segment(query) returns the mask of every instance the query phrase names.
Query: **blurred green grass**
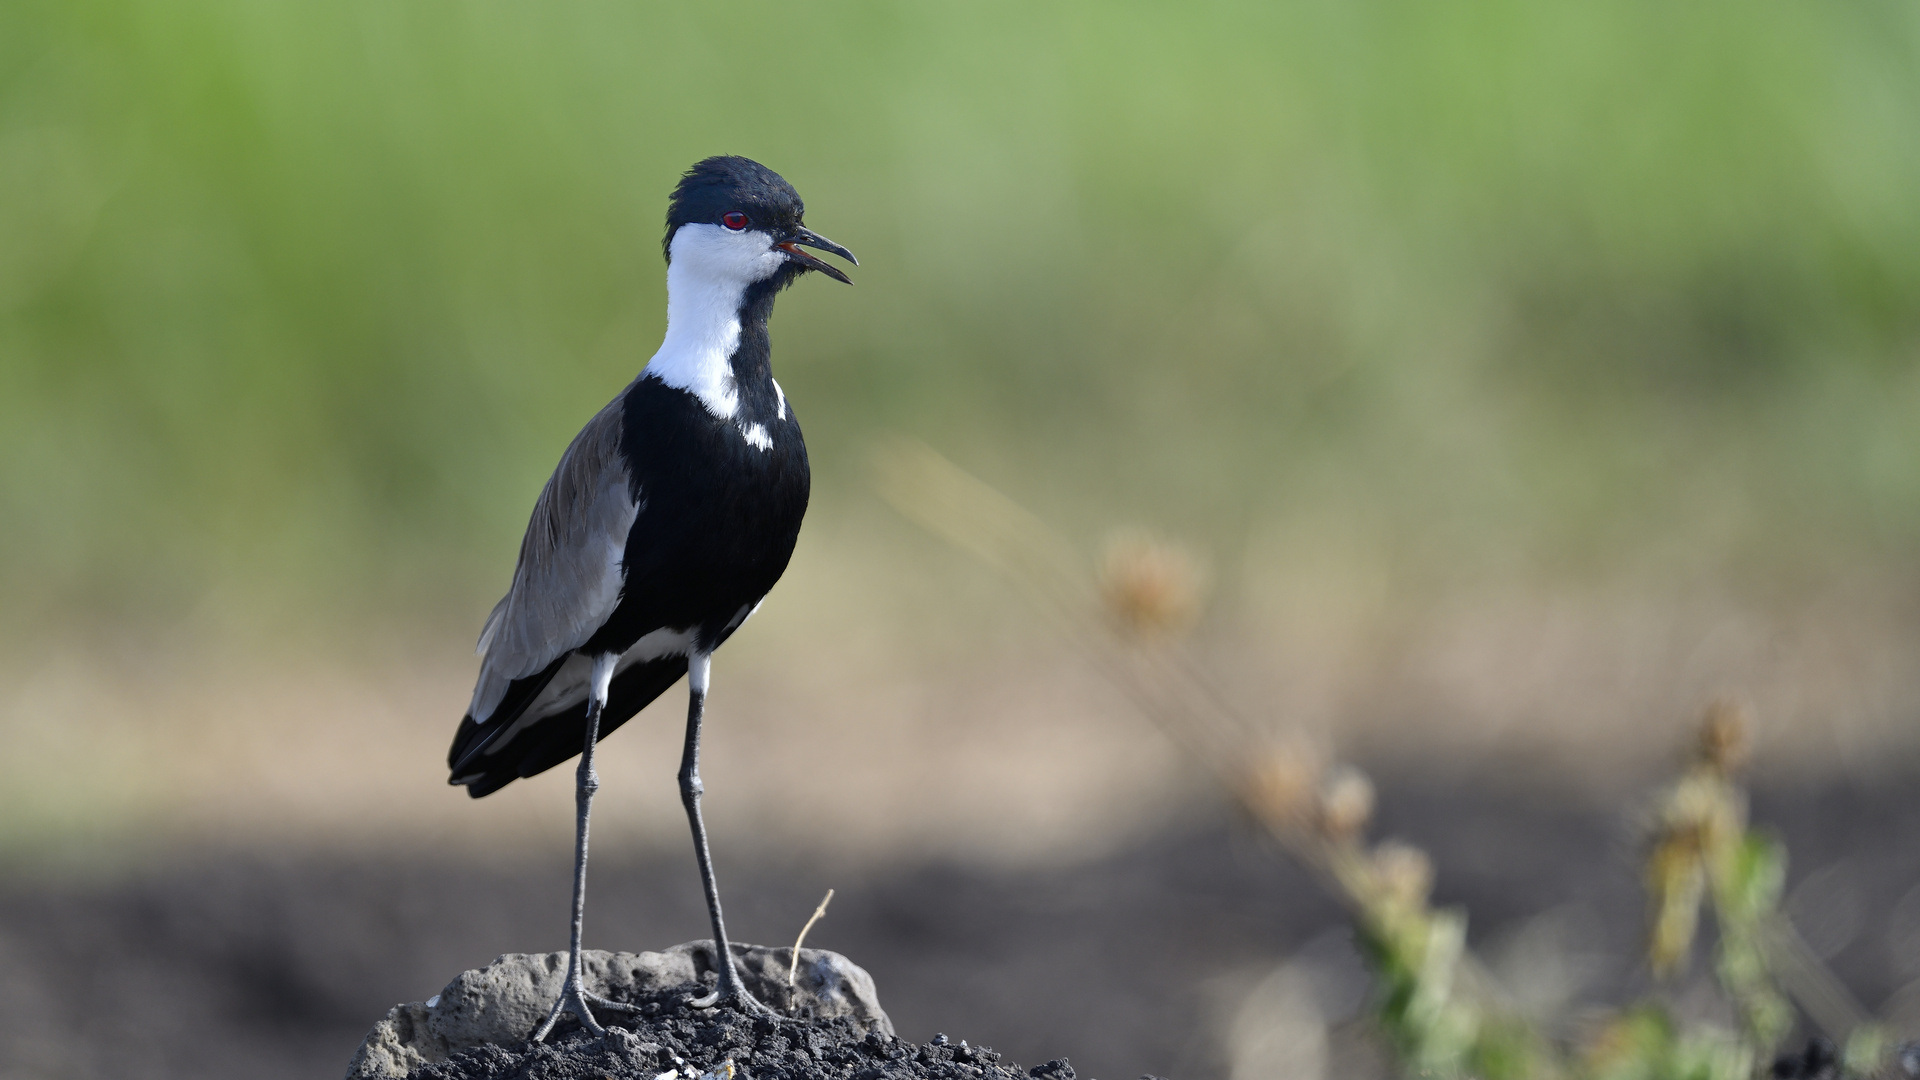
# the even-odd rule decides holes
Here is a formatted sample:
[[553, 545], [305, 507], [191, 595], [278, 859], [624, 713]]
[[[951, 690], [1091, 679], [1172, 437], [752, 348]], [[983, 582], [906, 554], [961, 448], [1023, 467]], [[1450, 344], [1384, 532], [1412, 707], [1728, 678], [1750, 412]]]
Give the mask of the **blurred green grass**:
[[785, 173], [809, 199], [809, 223], [862, 255], [857, 289], [810, 281], [781, 302], [775, 361], [813, 446], [822, 508], [863, 498], [862, 452], [886, 431], [917, 435], [1083, 534], [1141, 519], [1229, 553], [1261, 521], [1323, 518], [1377, 539], [1408, 578], [1649, 575], [1783, 585], [1865, 565], [1904, 573], [1920, 525], [1920, 10], [1897, 1], [1530, 4], [1515, 0], [1156, 4], [583, 4], [18, 0], [0, 11], [0, 577], [11, 627], [189, 611], [223, 589], [266, 611], [483, 610], [502, 584], [533, 494], [576, 426], [643, 364], [662, 331], [661, 211], [677, 171], [711, 152], [749, 153]]

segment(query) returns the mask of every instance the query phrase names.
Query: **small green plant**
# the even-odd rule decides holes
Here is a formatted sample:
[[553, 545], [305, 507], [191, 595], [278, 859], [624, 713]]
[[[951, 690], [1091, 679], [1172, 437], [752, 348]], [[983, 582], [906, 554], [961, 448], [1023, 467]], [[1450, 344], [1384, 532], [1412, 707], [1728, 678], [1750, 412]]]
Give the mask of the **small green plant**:
[[1375, 981], [1373, 1018], [1407, 1074], [1421, 1076], [1606, 1080], [1738, 1080], [1752, 1076], [1785, 1036], [1792, 1016], [1768, 966], [1767, 928], [1776, 918], [1785, 858], [1777, 844], [1746, 829], [1745, 799], [1730, 777], [1742, 728], [1733, 712], [1719, 707], [1709, 714], [1698, 759], [1660, 801], [1659, 825], [1646, 861], [1652, 913], [1648, 960], [1657, 972], [1676, 975], [1692, 949], [1703, 907], [1710, 907], [1720, 931], [1715, 972], [1744, 1022], [1740, 1031], [1683, 1027], [1658, 1002], [1641, 1002], [1619, 1011], [1584, 1046], [1562, 1047], [1499, 1005], [1487, 975], [1466, 948], [1467, 913], [1429, 906], [1432, 865], [1420, 850], [1395, 841], [1369, 846], [1364, 833], [1371, 806], [1371, 784], [1349, 766], [1328, 767], [1318, 785], [1299, 782], [1306, 769], [1289, 753], [1270, 759], [1264, 780], [1242, 787], [1243, 801], [1268, 828], [1321, 867], [1353, 912], [1358, 943]]
[[[1678, 975], [1691, 954], [1703, 911], [1711, 911], [1717, 931], [1715, 975], [1741, 1022], [1738, 1031], [1704, 1025], [1684, 1026], [1658, 1001], [1637, 1002], [1620, 1010], [1581, 1046], [1560, 1046], [1500, 1006], [1465, 946], [1467, 918], [1463, 911], [1431, 908], [1426, 899], [1432, 870], [1418, 850], [1394, 842], [1370, 847], [1350, 808], [1356, 774], [1341, 768], [1322, 787], [1311, 821], [1317, 825], [1320, 857], [1354, 911], [1361, 951], [1376, 981], [1374, 1019], [1408, 1075], [1514, 1080], [1564, 1077], [1582, 1080], [1745, 1080], [1782, 1046], [1794, 1017], [1776, 974], [1775, 948], [1786, 853], [1775, 841], [1748, 828], [1744, 794], [1733, 780], [1746, 725], [1731, 706], [1709, 710], [1695, 761], [1662, 797], [1645, 867], [1651, 906], [1648, 962], [1657, 975]], [[1885, 1040], [1866, 1027], [1849, 1038], [1849, 1063], [1863, 1076], [1879, 1068]], [[1271, 801], [1271, 786], [1249, 804], [1276, 831], [1301, 828], [1299, 811]]]

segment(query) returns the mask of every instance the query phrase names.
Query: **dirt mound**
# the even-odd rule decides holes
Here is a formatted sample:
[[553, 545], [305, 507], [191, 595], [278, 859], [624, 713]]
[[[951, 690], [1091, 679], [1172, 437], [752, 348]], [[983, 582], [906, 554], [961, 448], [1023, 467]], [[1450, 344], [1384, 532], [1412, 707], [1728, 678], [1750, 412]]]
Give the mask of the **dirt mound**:
[[950, 1043], [943, 1035], [919, 1046], [880, 1031], [869, 1031], [847, 1016], [821, 1020], [747, 1015], [733, 1009], [693, 1010], [683, 1002], [701, 987], [691, 984], [681, 989], [646, 995], [637, 1001], [644, 1014], [630, 1019], [612, 1019], [605, 1037], [594, 1037], [571, 1021], [545, 1044], [487, 1045], [464, 1051], [443, 1062], [421, 1066], [408, 1074], [408, 1080], [713, 1080], [906, 1080], [913, 1077], [934, 1080], [1073, 1080], [1073, 1069], [1062, 1059], [1027, 1072], [989, 1048]]
[[635, 1007], [632, 1015], [602, 1009], [607, 1034], [591, 1036], [571, 1014], [562, 1019], [547, 1043], [534, 1044], [526, 1037], [542, 1020], [564, 981], [566, 953], [505, 954], [484, 968], [463, 972], [429, 1001], [395, 1006], [369, 1033], [348, 1069], [347, 1080], [733, 1080], [737, 1075], [760, 1080], [887, 1080], [923, 1077], [968, 1080], [1073, 1080], [1073, 1071], [1062, 1058], [1025, 1074], [989, 1048], [950, 1044], [944, 1034], [919, 1047], [896, 1038], [867, 972], [836, 952], [734, 944], [734, 961], [750, 993], [780, 1012], [754, 1015], [732, 1007], [696, 1010], [686, 1004], [718, 982], [713, 942], [705, 939], [653, 953], [582, 952], [583, 972], [590, 991]]
[[348, 1069], [348, 1080], [718, 1080], [889, 1080], [913, 1078], [976, 1080], [1074, 1080], [1065, 1058], [1024, 1073], [990, 1048], [950, 1043], [944, 1035], [920, 1046], [897, 1038], [865, 969], [826, 949], [774, 949], [760, 945], [733, 945], [733, 960], [751, 992], [784, 1015], [750, 1015], [732, 1007], [691, 1010], [686, 999], [709, 991], [717, 980], [712, 942], [688, 942], [657, 953], [609, 953], [591, 948], [580, 956], [589, 990], [636, 1007], [634, 1015], [603, 1014], [608, 1034], [593, 1037], [574, 1017], [564, 1017], [547, 1043], [527, 1042], [561, 988], [567, 953], [507, 953], [483, 969], [464, 971], [431, 999], [396, 1006], [370, 1031]]
[[[542, 1022], [565, 984], [567, 953], [504, 954], [484, 968], [463, 972], [427, 1001], [396, 1005], [370, 1030], [348, 1067], [347, 1080], [399, 1080], [418, 1068], [447, 1060], [463, 1051], [493, 1045], [520, 1046]], [[750, 994], [786, 1015], [810, 1022], [846, 1020], [858, 1034], [894, 1035], [892, 1023], [880, 1006], [870, 974], [841, 955], [828, 951], [732, 944], [734, 964]], [[660, 952], [631, 953], [584, 950], [581, 969], [588, 990], [613, 1000], [646, 1006], [642, 1016], [655, 1016], [684, 996], [700, 994], [718, 983], [715, 948], [711, 939], [682, 944]], [[566, 1023], [578, 1029], [578, 1019], [569, 1016]]]

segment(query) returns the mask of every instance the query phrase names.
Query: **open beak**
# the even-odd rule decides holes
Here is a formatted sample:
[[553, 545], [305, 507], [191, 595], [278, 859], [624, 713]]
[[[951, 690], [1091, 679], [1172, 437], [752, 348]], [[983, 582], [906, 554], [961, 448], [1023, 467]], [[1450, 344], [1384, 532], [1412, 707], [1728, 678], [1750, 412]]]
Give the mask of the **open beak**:
[[840, 256], [857, 266], [857, 258], [845, 248], [803, 227], [798, 227], [790, 239], [776, 244], [789, 261], [796, 262], [805, 268], [819, 271], [841, 282], [852, 285], [852, 281], [847, 275], [836, 267], [801, 249], [802, 246], [814, 248]]

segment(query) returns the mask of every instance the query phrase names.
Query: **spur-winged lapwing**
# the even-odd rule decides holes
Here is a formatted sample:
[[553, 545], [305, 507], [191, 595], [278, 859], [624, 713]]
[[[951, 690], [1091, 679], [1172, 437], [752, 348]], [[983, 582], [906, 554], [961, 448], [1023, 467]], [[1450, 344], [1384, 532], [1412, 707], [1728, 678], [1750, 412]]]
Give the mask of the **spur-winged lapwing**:
[[804, 227], [802, 199], [780, 175], [745, 157], [720, 156], [701, 161], [685, 174], [670, 197], [665, 238], [668, 302], [665, 340], [642, 372], [573, 439], [535, 504], [509, 591], [487, 618], [477, 649], [484, 658], [473, 696], [449, 752], [450, 780], [478, 798], [579, 755], [570, 959], [563, 991], [534, 1037], [543, 1039], [562, 1012], [571, 1010], [589, 1031], [602, 1032], [589, 1007], [621, 1008], [585, 990], [580, 957], [590, 802], [598, 785], [593, 766], [594, 745], [687, 674], [690, 706], [679, 778], [715, 938], [719, 985], [696, 1006], [732, 1001], [747, 1009], [764, 1008], [745, 990], [730, 953], [700, 808], [699, 744], [712, 653], [753, 613], [788, 565], [809, 498], [809, 464], [799, 425], [770, 369], [769, 318], [777, 292], [811, 269], [851, 285], [845, 273], [801, 248], [815, 248], [857, 263], [851, 252]]

